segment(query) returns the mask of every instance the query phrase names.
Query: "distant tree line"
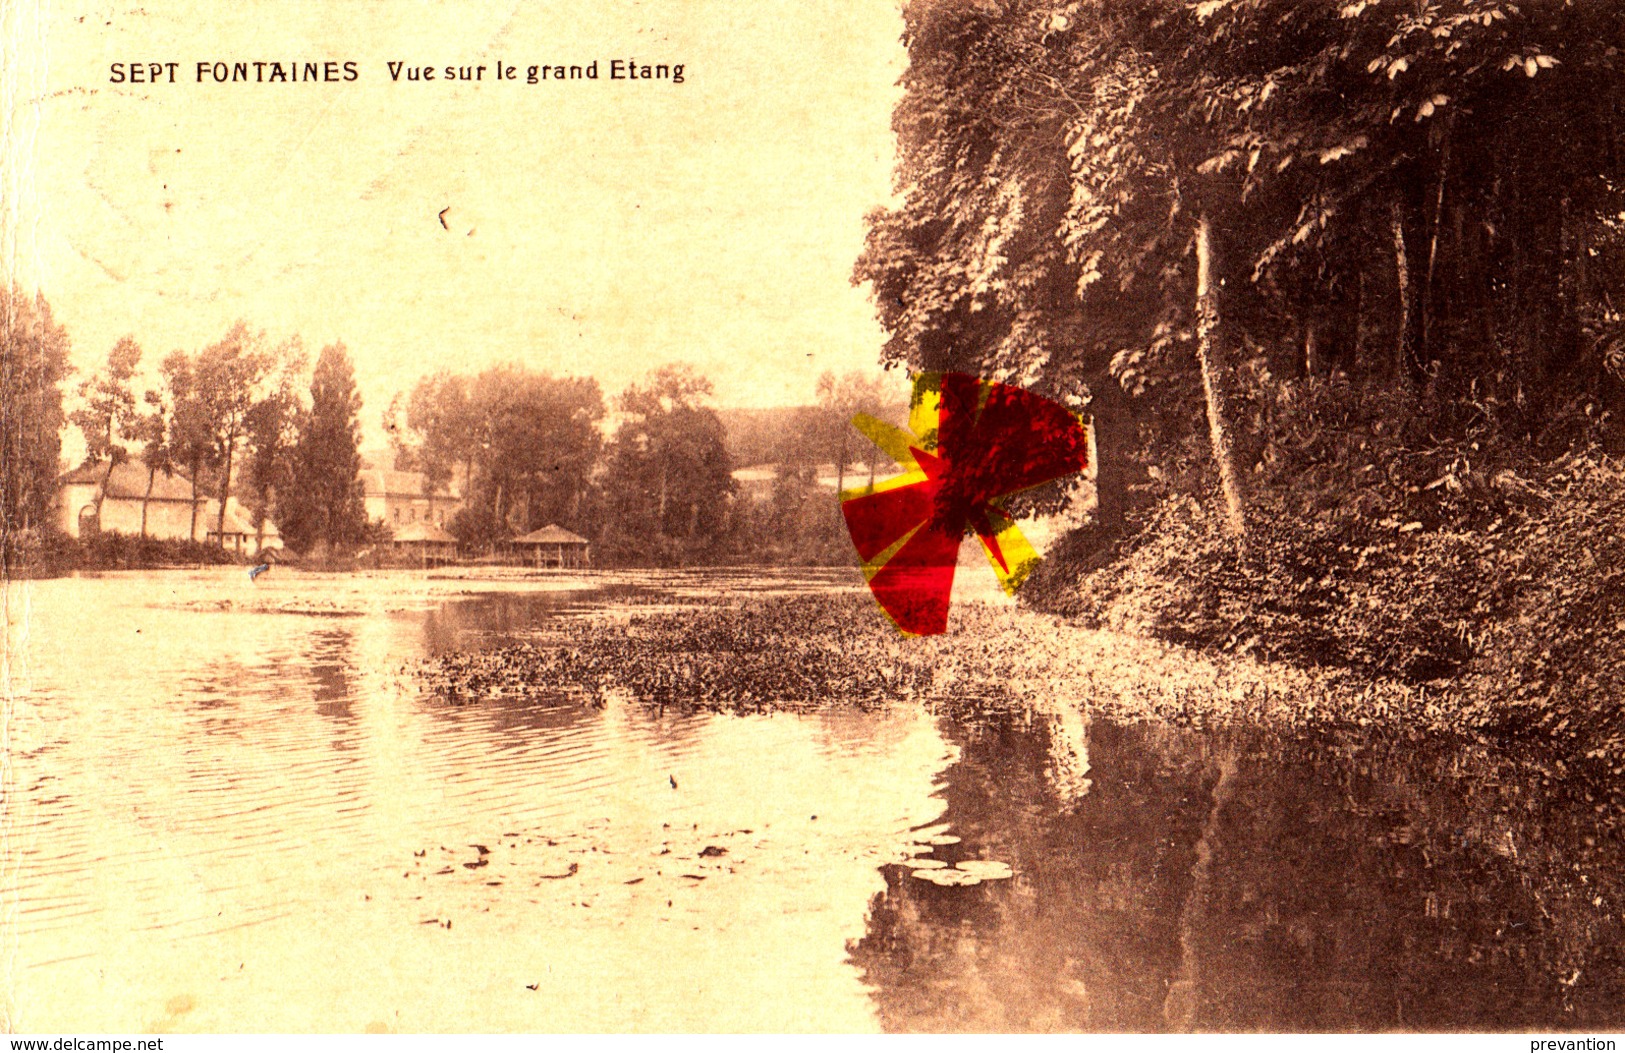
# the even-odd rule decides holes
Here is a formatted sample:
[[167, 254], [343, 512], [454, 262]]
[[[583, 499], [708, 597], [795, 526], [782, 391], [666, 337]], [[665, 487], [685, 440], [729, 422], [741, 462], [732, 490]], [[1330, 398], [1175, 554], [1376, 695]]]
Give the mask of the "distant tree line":
[[[612, 563], [676, 563], [729, 561], [828, 562], [846, 557], [834, 494], [818, 488], [817, 465], [832, 464], [840, 479], [855, 460], [857, 436], [847, 434], [852, 412], [883, 409], [879, 381], [856, 373], [820, 380], [817, 406], [758, 411], [720, 411], [712, 406], [713, 384], [686, 364], [660, 366], [606, 404], [596, 380], [559, 378], [509, 363], [472, 375], [438, 372], [397, 396], [383, 417], [398, 468], [420, 470], [429, 490], [453, 484], [464, 506], [446, 525], [465, 547], [478, 551], [553, 522], [594, 541], [597, 558]], [[768, 500], [741, 494], [732, 474], [737, 467], [770, 464], [774, 475]]]
[[[710, 380], [683, 364], [661, 366], [607, 402], [593, 378], [556, 377], [514, 363], [471, 374], [436, 373], [396, 396], [383, 417], [397, 469], [421, 471], [427, 491], [453, 486], [462, 506], [446, 526], [472, 554], [552, 522], [583, 534], [595, 544], [596, 559], [612, 563], [773, 562], [822, 563], [850, 558], [832, 487], [853, 485], [855, 464], [885, 473], [848, 423], [855, 412], [903, 414], [902, 405], [888, 405], [880, 378], [856, 372], [820, 378], [812, 405], [771, 410], [717, 411]], [[1, 514], [9, 566], [52, 532], [63, 426], [71, 422], [83, 436], [87, 462], [101, 473], [97, 512], [116, 468], [137, 458], [147, 470], [139, 537], [148, 538], [148, 505], [161, 475], [186, 480], [193, 494], [190, 537], [226, 537], [227, 506], [234, 497], [258, 529], [274, 523], [289, 550], [348, 554], [388, 539], [388, 526], [367, 521], [361, 479], [361, 401], [348, 351], [341, 343], [322, 348], [313, 366], [298, 336], [276, 341], [242, 321], [196, 352], [174, 350], [144, 372], [145, 351], [133, 336], [123, 336], [77, 384], [64, 407], [71, 344], [44, 299], [13, 291], [5, 298], [4, 398], [0, 402], [5, 498]], [[744, 465], [772, 472], [768, 488], [741, 493], [733, 472]], [[210, 522], [198, 522], [205, 498], [215, 499]]]

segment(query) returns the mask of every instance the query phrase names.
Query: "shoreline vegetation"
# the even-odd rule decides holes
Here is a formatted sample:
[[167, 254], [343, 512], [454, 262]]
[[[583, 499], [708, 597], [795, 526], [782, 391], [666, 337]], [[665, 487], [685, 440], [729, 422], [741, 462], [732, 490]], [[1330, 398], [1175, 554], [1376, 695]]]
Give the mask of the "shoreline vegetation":
[[1560, 777], [1579, 776], [1589, 785], [1625, 770], [1625, 750], [1608, 725], [1579, 718], [1598, 696], [1580, 695], [1559, 707], [1568, 720], [1523, 720], [1494, 694], [1499, 670], [1479, 668], [1458, 679], [1416, 681], [1216, 649], [1095, 625], [1025, 607], [959, 606], [944, 637], [905, 639], [885, 620], [866, 594], [777, 596], [735, 607], [725, 595], [693, 609], [563, 621], [521, 645], [440, 655], [411, 668], [422, 689], [451, 705], [511, 695], [532, 695], [561, 683], [593, 706], [619, 695], [650, 707], [751, 714], [814, 710], [831, 704], [873, 709], [907, 699], [962, 718], [1050, 710], [1060, 703], [1115, 720], [1152, 720], [1201, 729], [1248, 723], [1294, 734], [1351, 730], [1437, 737], [1488, 745]]
[[165, 539], [111, 532], [76, 538], [54, 531], [35, 533], [17, 545], [20, 558], [6, 573], [20, 579], [54, 577], [77, 571], [151, 570], [239, 564], [251, 565], [257, 561], [211, 542]]

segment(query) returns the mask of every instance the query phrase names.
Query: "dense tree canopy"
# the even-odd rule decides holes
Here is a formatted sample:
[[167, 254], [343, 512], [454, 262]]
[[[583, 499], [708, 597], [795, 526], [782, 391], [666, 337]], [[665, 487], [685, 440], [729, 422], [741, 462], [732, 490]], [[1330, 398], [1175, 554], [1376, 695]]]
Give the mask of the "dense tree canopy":
[[384, 422], [399, 453], [396, 463], [421, 469], [430, 487], [458, 481], [466, 507], [452, 527], [467, 542], [486, 543], [552, 523], [568, 526], [579, 523], [582, 502], [601, 442], [598, 426], [605, 410], [597, 382], [589, 378], [559, 378], [514, 364], [492, 367], [473, 377], [440, 373], [420, 380], [402, 405], [398, 398]]
[[[876, 214], [855, 277], [872, 282], [891, 360], [920, 369], [959, 368], [1027, 384], [1064, 399], [1087, 399], [1100, 443], [1100, 515], [1116, 516], [1133, 463], [1156, 465], [1165, 478], [1194, 450], [1192, 422], [1236, 424], [1235, 466], [1243, 475], [1305, 469], [1304, 448], [1327, 441], [1316, 416], [1357, 410], [1393, 417], [1399, 398], [1426, 434], [1503, 434], [1511, 444], [1561, 445], [1585, 404], [1597, 413], [1617, 402], [1620, 188], [1625, 9], [1557, 0], [1305, 3], [1294, 0], [1096, 0], [1060, 5], [1032, 0], [913, 0], [905, 10], [910, 61], [898, 114], [900, 206]], [[1213, 277], [1207, 324], [1198, 311], [1199, 242]], [[1333, 383], [1353, 383], [1359, 395], [1316, 402], [1317, 392]], [[1209, 376], [1197, 371], [1202, 336], [1214, 351]]]
[[727, 523], [728, 499], [734, 488], [721, 420], [707, 402], [713, 390], [709, 381], [685, 365], [659, 367], [642, 381], [629, 386], [620, 398], [620, 409], [627, 415], [607, 452], [603, 489], [608, 521], [630, 548], [654, 552], [665, 538], [697, 543], [718, 538]]
[[60, 446], [60, 430], [64, 421], [60, 384], [68, 370], [69, 340], [65, 329], [56, 323], [43, 296], [27, 297], [21, 290], [0, 288], [0, 536], [0, 557], [8, 567], [15, 556], [14, 537], [20, 531], [38, 530], [49, 521], [49, 512], [54, 496]]
[[225, 516], [237, 459], [252, 435], [253, 411], [267, 393], [267, 385], [275, 383], [278, 367], [285, 359], [285, 353], [271, 346], [264, 333], [251, 331], [241, 320], [230, 327], [220, 340], [201, 349], [191, 364], [191, 396], [198, 426], [207, 433], [207, 445], [212, 449], [210, 459], [218, 468], [216, 531], [224, 539]]
[[198, 383], [194, 357], [177, 349], [164, 357], [160, 367], [161, 385], [150, 402], [155, 417], [161, 414], [168, 422], [161, 437], [149, 446], [149, 454], [157, 454], [157, 460], [148, 462], [182, 469], [191, 486], [193, 500], [191, 516], [190, 537], [197, 540], [197, 498], [205, 474], [218, 469], [218, 451], [213, 439], [214, 429], [210, 414], [210, 405]]

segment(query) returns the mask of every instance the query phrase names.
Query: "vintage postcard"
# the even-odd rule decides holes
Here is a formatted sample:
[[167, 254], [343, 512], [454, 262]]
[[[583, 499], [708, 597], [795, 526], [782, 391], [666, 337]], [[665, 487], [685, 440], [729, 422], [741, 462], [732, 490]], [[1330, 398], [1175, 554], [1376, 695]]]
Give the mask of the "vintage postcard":
[[0, 515], [6, 625], [0, 753], [0, 1026], [23, 1035], [854, 1032], [1535, 1033], [1553, 1049], [1607, 1049], [1625, 1020], [1621, 542], [1625, 391], [1625, 10], [1599, 0], [907, 0], [65, 4], [0, 0], [4, 339]]

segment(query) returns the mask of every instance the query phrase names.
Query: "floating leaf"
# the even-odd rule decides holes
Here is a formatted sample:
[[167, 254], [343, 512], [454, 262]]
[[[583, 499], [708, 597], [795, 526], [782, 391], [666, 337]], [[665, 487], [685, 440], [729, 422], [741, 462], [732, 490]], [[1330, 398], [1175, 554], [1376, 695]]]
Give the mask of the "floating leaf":
[[973, 886], [981, 883], [983, 879], [978, 876], [962, 870], [950, 869], [935, 870], [925, 869], [913, 871], [912, 876], [944, 887], [961, 886]]

